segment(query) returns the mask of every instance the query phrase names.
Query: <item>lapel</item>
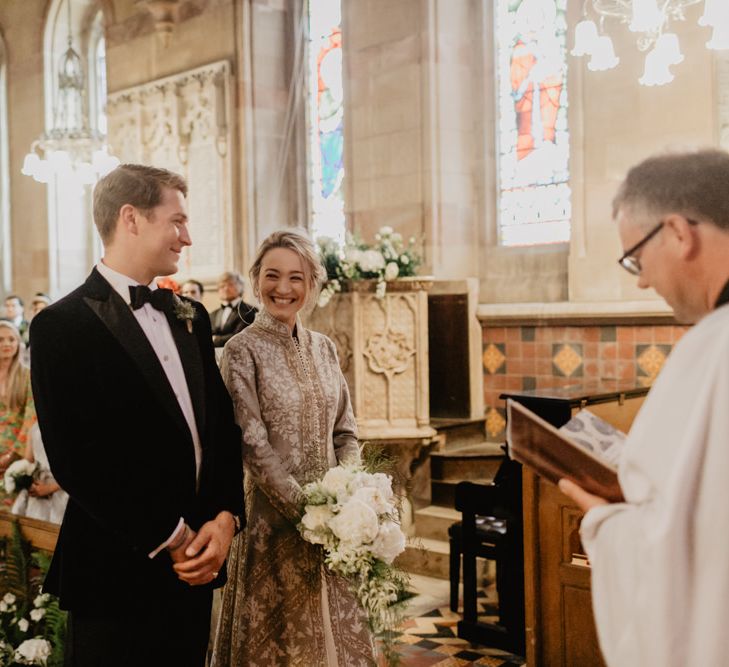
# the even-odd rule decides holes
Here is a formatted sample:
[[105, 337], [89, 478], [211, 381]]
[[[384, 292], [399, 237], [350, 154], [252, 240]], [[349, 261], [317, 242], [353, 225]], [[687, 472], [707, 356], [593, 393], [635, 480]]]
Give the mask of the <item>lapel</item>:
[[191, 434], [174, 392], [152, 347], [129, 307], [105, 279], [94, 269], [85, 284], [86, 292], [83, 300], [113, 335], [134, 363], [152, 389], [155, 396], [173, 421], [192, 441]]
[[205, 423], [205, 387], [203, 365], [197, 335], [192, 331], [188, 330], [186, 322], [169, 313], [165, 313], [181, 360], [192, 403], [201, 444], [206, 440], [203, 438]]

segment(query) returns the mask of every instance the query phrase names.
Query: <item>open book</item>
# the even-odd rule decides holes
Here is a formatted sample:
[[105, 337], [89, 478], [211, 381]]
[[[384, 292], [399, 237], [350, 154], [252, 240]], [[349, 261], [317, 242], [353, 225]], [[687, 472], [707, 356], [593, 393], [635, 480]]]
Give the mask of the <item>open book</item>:
[[507, 399], [507, 440], [510, 457], [528, 466], [541, 476], [556, 484], [560, 478], [568, 478], [589, 492], [613, 502], [621, 502], [623, 498], [617, 475], [617, 461], [626, 436], [606, 422], [587, 410], [582, 410], [559, 430], [518, 402]]

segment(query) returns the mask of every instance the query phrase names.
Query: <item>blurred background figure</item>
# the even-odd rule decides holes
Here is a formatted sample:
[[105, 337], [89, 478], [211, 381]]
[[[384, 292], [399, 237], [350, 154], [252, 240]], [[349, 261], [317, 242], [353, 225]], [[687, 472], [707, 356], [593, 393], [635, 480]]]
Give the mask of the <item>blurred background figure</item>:
[[4, 304], [4, 318], [11, 322], [17, 329], [20, 335], [23, 344], [27, 344], [28, 340], [28, 328], [29, 324], [24, 315], [24, 303], [21, 297], [16, 295], [10, 295], [6, 297]]
[[57, 524], [62, 523], [68, 496], [60, 487], [51, 473], [49, 463], [43, 446], [39, 428], [36, 422], [30, 429], [24, 457], [28, 462], [37, 463], [37, 470], [34, 476], [36, 478], [29, 489], [24, 489], [19, 492], [10, 511], [14, 514]]
[[182, 284], [181, 293], [184, 296], [198, 302], [202, 302], [202, 298], [204, 293], [204, 286], [198, 281], [193, 279], [189, 279]]
[[33, 297], [30, 303], [30, 320], [32, 320], [35, 315], [52, 302], [52, 299], [46, 294], [41, 292], [37, 292]]
[[[22, 361], [22, 344], [18, 329], [12, 322], [0, 319], [0, 475], [2, 475], [10, 464], [24, 454], [30, 429], [36, 422], [35, 408], [32, 396], [29, 371]], [[12, 500], [7, 498], [3, 489], [0, 493], [0, 501], [7, 505], [12, 504]]]
[[239, 272], [223, 272], [218, 281], [218, 293], [221, 303], [220, 307], [211, 313], [211, 321], [214, 346], [220, 348], [224, 346], [226, 342], [253, 322], [257, 309], [243, 301], [242, 297], [245, 284], [243, 277]]

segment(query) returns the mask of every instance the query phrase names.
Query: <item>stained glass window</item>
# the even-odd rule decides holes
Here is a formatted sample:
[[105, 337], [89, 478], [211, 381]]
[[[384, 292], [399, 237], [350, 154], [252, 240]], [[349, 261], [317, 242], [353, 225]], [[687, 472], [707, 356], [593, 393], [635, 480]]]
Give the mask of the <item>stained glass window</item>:
[[312, 211], [311, 231], [314, 237], [327, 236], [340, 241], [344, 241], [345, 225], [343, 187], [344, 172], [343, 151], [343, 111], [341, 8], [341, 0], [309, 0], [309, 43], [308, 48], [309, 70], [308, 101], [310, 202]]
[[569, 136], [567, 120], [566, 0], [497, 0], [495, 4], [495, 27], [497, 70], [497, 119], [499, 197], [498, 212], [500, 245], [510, 246], [562, 242], [568, 241], [570, 236], [571, 194], [569, 183]]

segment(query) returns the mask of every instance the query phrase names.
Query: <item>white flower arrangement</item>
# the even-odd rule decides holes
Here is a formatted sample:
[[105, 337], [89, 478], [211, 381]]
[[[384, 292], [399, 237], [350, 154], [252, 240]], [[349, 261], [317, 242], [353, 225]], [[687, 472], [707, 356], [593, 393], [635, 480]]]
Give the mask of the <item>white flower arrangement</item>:
[[49, 606], [53, 603], [57, 608], [57, 602], [48, 594], [40, 593], [33, 599], [33, 608], [29, 610], [28, 619], [24, 614], [28, 609], [29, 604], [18, 599], [13, 593], [7, 592], [0, 601], [0, 666], [27, 665], [46, 667], [53, 653], [53, 643], [44, 637], [52, 637], [52, 630], [47, 624], [47, 614]]
[[38, 468], [37, 463], [31, 462], [24, 459], [19, 459], [11, 464], [4, 473], [4, 486], [5, 490], [8, 494], [12, 494], [24, 489], [29, 489], [35, 478]]
[[378, 298], [384, 297], [386, 290], [386, 282], [400, 278], [414, 276], [420, 263], [420, 256], [415, 252], [416, 240], [412, 236], [406, 246], [401, 235], [389, 227], [384, 225], [375, 236], [375, 243], [371, 245], [348, 233], [344, 247], [327, 237], [320, 237], [317, 241], [321, 260], [327, 271], [328, 281], [320, 294], [318, 302], [319, 307], [324, 307], [334, 294], [342, 290], [342, 281], [354, 281], [372, 279], [377, 280], [376, 293]]
[[381, 473], [369, 473], [360, 464], [347, 464], [331, 468], [320, 481], [303, 486], [306, 505], [299, 529], [305, 541], [323, 546], [325, 564], [333, 572], [349, 580], [360, 604], [366, 613], [372, 631], [383, 642], [383, 652], [389, 661], [393, 656], [391, 641], [394, 629], [402, 617], [402, 606], [399, 602], [405, 590], [406, 576], [391, 564], [405, 548], [405, 537], [398, 523], [398, 514], [391, 476]]

